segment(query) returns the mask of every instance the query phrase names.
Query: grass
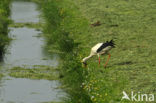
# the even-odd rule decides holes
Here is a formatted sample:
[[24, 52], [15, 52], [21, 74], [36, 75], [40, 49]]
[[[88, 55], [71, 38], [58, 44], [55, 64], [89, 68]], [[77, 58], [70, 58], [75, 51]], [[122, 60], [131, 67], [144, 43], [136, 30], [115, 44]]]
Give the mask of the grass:
[[[95, 44], [99, 42], [103, 42], [107, 40], [114, 39], [116, 44], [116, 48], [111, 51], [112, 56], [108, 65], [106, 69], [103, 68], [104, 63], [98, 68], [97, 57], [92, 58], [88, 63], [89, 73], [89, 79], [84, 84], [85, 89], [90, 95], [94, 97], [92, 100], [99, 103], [115, 103], [120, 102], [127, 103], [131, 103], [131, 101], [121, 101], [122, 93], [124, 89], [129, 95], [132, 90], [136, 92], [147, 93], [155, 93], [155, 88], [153, 88], [156, 83], [155, 67], [156, 67], [155, 63], [156, 59], [156, 48], [153, 43], [156, 41], [155, 36], [156, 30], [155, 32], [156, 24], [155, 26], [156, 10], [155, 1], [153, 0], [145, 1], [147, 0], [140, 0], [136, 1], [134, 0], [128, 1], [120, 0], [114, 1], [116, 0], [109, 0], [104, 1], [96, 0], [89, 1], [85, 0], [75, 1], [79, 9], [88, 20], [91, 24], [99, 20], [102, 24], [101, 26], [93, 27], [89, 27], [87, 34], [83, 35], [79, 38], [76, 37], [77, 41], [81, 41], [82, 50], [80, 54], [83, 58], [88, 55], [91, 47]], [[102, 61], [106, 61], [106, 55]], [[113, 25], [119, 25], [117, 26], [111, 26]]]
[[[155, 0], [131, 0], [127, 1], [123, 0], [107, 0], [103, 1], [99, 0], [90, 0], [92, 1], [84, 0], [73, 1], [69, 0], [61, 1], [49, 0], [43, 7], [44, 16], [47, 23], [47, 26], [45, 30], [48, 45], [58, 45], [58, 50], [66, 52], [63, 56], [63, 62], [62, 73], [64, 76], [63, 81], [67, 86], [67, 90], [70, 95], [69, 103], [89, 103], [93, 102], [98, 103], [131, 103], [131, 101], [121, 101], [122, 95], [123, 90], [130, 94], [131, 91], [145, 93], [155, 93], [156, 76], [155, 75], [156, 48], [154, 44], [156, 40], [155, 36], [156, 30], [155, 32], [156, 24], [155, 26], [156, 11]], [[104, 42], [111, 39], [114, 39], [116, 44], [116, 48], [111, 51], [112, 56], [108, 65], [106, 69], [102, 68], [104, 63], [102, 63], [101, 67], [98, 67], [98, 62], [97, 57], [92, 58], [88, 63], [89, 64], [87, 69], [81, 67], [81, 61], [83, 57], [89, 55], [90, 49], [94, 45], [99, 42]], [[101, 26], [93, 27], [89, 25], [99, 20], [102, 24]], [[102, 62], [106, 61], [106, 56], [103, 56]], [[77, 6], [74, 6], [73, 3], [74, 2]], [[70, 41], [65, 43], [65, 40]], [[72, 52], [67, 51], [71, 50]]]
[[18, 67], [13, 67], [13, 68], [9, 70], [9, 76], [17, 78], [22, 78], [37, 79], [42, 79], [51, 80], [55, 80], [59, 79], [59, 75], [58, 71], [60, 70], [51, 67], [45, 66], [34, 66], [34, 68], [30, 68]]
[[[49, 51], [53, 51], [53, 49], [59, 50], [60, 51], [61, 61], [62, 61], [59, 68], [61, 68], [60, 70], [61, 80], [64, 86], [66, 91], [69, 95], [69, 98], [64, 102], [73, 103], [78, 103], [76, 102], [83, 103], [90, 103], [91, 101], [88, 95], [80, 86], [84, 81], [84, 76], [87, 75], [87, 70], [84, 70], [82, 67], [78, 57], [79, 57], [77, 51], [79, 42], [74, 40], [72, 37], [78, 32], [76, 31], [81, 31], [84, 24], [87, 25], [86, 22], [87, 22], [85, 18], [80, 18], [79, 13], [78, 11], [70, 0], [61, 1], [53, 0], [48, 0], [50, 1], [43, 2], [40, 4], [43, 12], [43, 16], [46, 23], [45, 27], [44, 28], [44, 35], [47, 41], [47, 44], [49, 48], [48, 52]], [[78, 23], [80, 24], [78, 25], [74, 25]]]
[[0, 73], [0, 81], [1, 79], [4, 75]]
[[43, 26], [43, 24], [41, 23], [33, 23], [29, 22], [31, 23], [12, 23], [8, 26], [10, 27], [19, 28], [26, 27], [30, 28], [34, 28], [38, 30], [42, 30]]
[[10, 19], [9, 21], [8, 17], [10, 13], [9, 4], [10, 4], [10, 0], [6, 0], [4, 1], [0, 1], [0, 57], [1, 59], [2, 55], [5, 51], [5, 47], [8, 43], [10, 39], [9, 40], [7, 33], [8, 35], [8, 24], [10, 23]]
[[[2, 73], [0, 73], [0, 81], [4, 76], [4, 74]], [[0, 65], [0, 71], [2, 69]]]
[[41, 102], [44, 103], [64, 103], [62, 102], [57, 102], [54, 101], [50, 102]]

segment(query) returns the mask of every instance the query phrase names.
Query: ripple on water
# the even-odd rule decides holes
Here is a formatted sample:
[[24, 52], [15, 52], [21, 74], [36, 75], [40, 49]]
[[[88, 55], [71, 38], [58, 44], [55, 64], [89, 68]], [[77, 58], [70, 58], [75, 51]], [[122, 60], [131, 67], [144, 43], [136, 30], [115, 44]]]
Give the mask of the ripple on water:
[[33, 80], [22, 78], [14, 78], [10, 77], [6, 80], [2, 81], [3, 83], [3, 85], [1, 85], [0, 92], [0, 102], [5, 103], [11, 102], [20, 103], [38, 103], [52, 101], [59, 101], [59, 98], [63, 97], [63, 91], [60, 89], [55, 89], [59, 86], [59, 82], [57, 81], [39, 80]]
[[32, 2], [22, 1], [22, 0], [20, 1], [13, 1], [12, 5], [11, 6], [11, 12], [12, 10], [11, 15], [11, 19], [15, 21], [13, 22], [20, 23], [32, 22], [36, 23], [39, 22], [39, 16], [40, 14], [38, 10], [37, 9], [37, 4]]
[[25, 27], [21, 28], [9, 28], [11, 29], [10, 34], [14, 39], [11, 43], [9, 47], [8, 48], [8, 53], [5, 54], [4, 59], [4, 63], [7, 65], [15, 66], [30, 65], [47, 65], [51, 66], [56, 67], [58, 63], [58, 56], [55, 54], [51, 55], [47, 55], [43, 47], [44, 45], [44, 39], [41, 37], [35, 37], [40, 33], [42, 32], [38, 31], [34, 30], [36, 29], [32, 29]]

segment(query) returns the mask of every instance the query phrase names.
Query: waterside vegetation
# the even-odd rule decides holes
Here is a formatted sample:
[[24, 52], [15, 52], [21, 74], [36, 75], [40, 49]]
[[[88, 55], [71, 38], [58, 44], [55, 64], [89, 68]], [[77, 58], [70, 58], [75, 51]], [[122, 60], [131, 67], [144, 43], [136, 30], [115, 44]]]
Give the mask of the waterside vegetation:
[[53, 49], [56, 49], [60, 51], [61, 61], [59, 68], [60, 68], [60, 76], [62, 83], [64, 86], [66, 91], [69, 95], [69, 97], [66, 102], [73, 103], [90, 103], [92, 102], [89, 96], [85, 90], [80, 86], [86, 79], [88, 73], [87, 69], [84, 69], [81, 65], [79, 53], [78, 51], [80, 51], [79, 45], [79, 41], [76, 41], [76, 35], [78, 38], [79, 33], [83, 31], [85, 32], [85, 29], [88, 28], [88, 23], [86, 19], [81, 17], [80, 13], [74, 4], [69, 0], [60, 1], [56, 0], [50, 0], [48, 1], [42, 2], [41, 5], [42, 10], [44, 19], [46, 23], [45, 27], [44, 28], [44, 35], [47, 41], [47, 46], [48, 44], [49, 51], [53, 51]]
[[[144, 93], [154, 93], [155, 89], [152, 87], [155, 87], [155, 69], [156, 47], [152, 44], [156, 41], [155, 36], [156, 31], [155, 30], [156, 11], [155, 0], [131, 1], [118, 0], [118, 1], [111, 0], [107, 1], [95, 0], [87, 1], [89, 0], [82, 0], [76, 1], [66, 0], [62, 1], [56, 0], [49, 0], [42, 3], [42, 8], [45, 20], [47, 24], [44, 30], [46, 39], [49, 46], [49, 50], [50, 52], [53, 48], [65, 53], [61, 54], [62, 58], [61, 75], [63, 84], [66, 86], [66, 89], [70, 96], [70, 99], [66, 102], [71, 103], [115, 103], [119, 102], [124, 103], [131, 103], [125, 100], [121, 101], [122, 93], [124, 89], [129, 94], [132, 90], [136, 92], [140, 91]], [[88, 68], [83, 68], [80, 61], [81, 61], [83, 57], [89, 55], [90, 49], [93, 45], [99, 42], [103, 42], [110, 39], [114, 39], [116, 44], [117, 44], [115, 49], [111, 51], [112, 56], [108, 65], [106, 69], [103, 68], [103, 66], [98, 67], [98, 61], [96, 57], [92, 58], [89, 62]], [[90, 25], [97, 22], [98, 20], [101, 25], [95, 26]], [[105, 57], [101, 60], [105, 62]]]
[[10, 20], [8, 18], [10, 14], [10, 11], [9, 6], [11, 1], [9, 0], [1, 0], [0, 3], [0, 57], [1, 59], [4, 52], [5, 52], [5, 48], [7, 44], [8, 44], [10, 39], [9, 40], [8, 33], [8, 25], [10, 22]]

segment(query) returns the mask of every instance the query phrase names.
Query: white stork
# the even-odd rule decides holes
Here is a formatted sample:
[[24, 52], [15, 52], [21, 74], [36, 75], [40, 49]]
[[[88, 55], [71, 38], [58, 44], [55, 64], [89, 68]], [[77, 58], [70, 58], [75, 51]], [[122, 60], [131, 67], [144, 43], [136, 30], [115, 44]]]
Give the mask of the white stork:
[[98, 56], [99, 60], [99, 66], [100, 64], [100, 55], [108, 54], [108, 58], [104, 66], [105, 68], [111, 56], [109, 52], [111, 49], [115, 47], [114, 41], [112, 39], [111, 41], [107, 41], [104, 43], [100, 43], [96, 44], [93, 48], [92, 46], [90, 54], [88, 57], [83, 58], [82, 62], [86, 68], [87, 64], [87, 60], [96, 55]]

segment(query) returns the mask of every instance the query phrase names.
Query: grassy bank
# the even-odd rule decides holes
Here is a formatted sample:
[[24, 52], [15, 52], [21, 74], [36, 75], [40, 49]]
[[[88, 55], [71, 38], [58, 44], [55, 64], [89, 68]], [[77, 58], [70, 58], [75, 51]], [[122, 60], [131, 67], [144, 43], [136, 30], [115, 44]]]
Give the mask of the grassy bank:
[[[49, 52], [55, 49], [59, 51], [62, 58], [61, 67], [60, 67], [62, 71], [60, 76], [63, 83], [66, 87], [66, 89], [70, 96], [70, 99], [66, 102], [73, 103], [89, 103], [93, 102], [98, 103], [131, 103], [131, 101], [121, 101], [122, 95], [123, 90], [130, 94], [132, 90], [136, 93], [140, 92], [149, 94], [151, 93], [155, 93], [156, 76], [155, 75], [156, 69], [155, 71], [156, 64], [155, 66], [156, 57], [155, 36], [156, 30], [155, 32], [156, 24], [155, 26], [156, 11], [155, 0], [142, 0], [137, 1], [111, 0], [107, 1], [95, 0], [87, 1], [89, 0], [80, 0], [76, 1], [66, 0], [62, 1], [56, 0], [51, 0], [42, 2], [42, 8], [46, 24], [44, 31], [47, 39], [47, 43], [49, 46]], [[103, 42], [110, 39], [114, 39], [116, 44], [116, 48], [111, 51], [112, 56], [108, 65], [106, 69], [102, 68], [104, 63], [102, 63], [101, 67], [98, 67], [98, 62], [97, 57], [92, 58], [88, 63], [89, 64], [87, 69], [83, 68], [80, 62], [83, 57], [89, 55], [90, 49], [94, 45], [99, 42]], [[101, 25], [95, 27], [89, 25], [91, 24], [97, 22], [95, 21], [100, 21]], [[106, 60], [105, 56], [102, 62]]]
[[9, 4], [10, 4], [10, 0], [1, 0], [0, 3], [0, 58], [4, 52], [5, 46], [8, 44], [9, 40], [7, 33], [8, 35], [8, 27], [9, 21], [8, 17], [10, 13]]
[[88, 24], [87, 20], [83, 18], [78, 14], [81, 12], [79, 12], [74, 4], [68, 0], [61, 1], [55, 0], [50, 0], [48, 1], [42, 2], [42, 8], [44, 17], [46, 24], [44, 30], [45, 35], [47, 42], [49, 52], [53, 51], [54, 49], [58, 51], [60, 54], [62, 62], [59, 64], [61, 64], [59, 68], [61, 68], [60, 75], [61, 80], [66, 90], [69, 95], [69, 97], [67, 100], [68, 103], [90, 103], [92, 102], [88, 94], [83, 89], [80, 85], [83, 83], [87, 75], [88, 71], [82, 68], [78, 51], [80, 50], [79, 46], [78, 48], [79, 42], [73, 39], [80, 34], [80, 32], [85, 30]]

